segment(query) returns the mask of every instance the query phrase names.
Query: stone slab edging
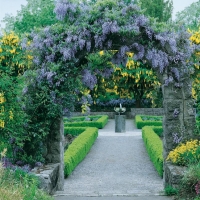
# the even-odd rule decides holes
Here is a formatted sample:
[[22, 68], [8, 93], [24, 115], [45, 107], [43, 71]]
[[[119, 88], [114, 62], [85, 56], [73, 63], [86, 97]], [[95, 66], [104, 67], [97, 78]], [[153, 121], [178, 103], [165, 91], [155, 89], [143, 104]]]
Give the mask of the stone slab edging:
[[179, 184], [180, 184], [181, 180], [182, 179], [187, 168], [182, 166], [178, 166], [174, 165], [169, 162], [165, 162], [164, 167], [165, 174], [164, 172], [165, 178], [164, 177], [165, 183], [164, 187], [171, 186], [174, 188], [178, 188]]
[[41, 189], [48, 193], [48, 194], [52, 194], [51, 195], [55, 193], [57, 189], [58, 180], [59, 176], [59, 169], [60, 163], [55, 163], [51, 164], [48, 164], [41, 167], [35, 167], [31, 172], [39, 178], [39, 189]]

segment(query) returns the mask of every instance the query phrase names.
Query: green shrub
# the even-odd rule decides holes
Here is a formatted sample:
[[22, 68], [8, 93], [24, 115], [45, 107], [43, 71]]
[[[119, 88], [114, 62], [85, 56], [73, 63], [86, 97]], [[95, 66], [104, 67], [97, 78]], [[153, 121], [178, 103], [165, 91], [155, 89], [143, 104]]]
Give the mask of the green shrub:
[[[163, 147], [162, 142], [159, 136], [155, 133], [154, 128], [156, 128], [158, 127], [146, 126], [142, 128], [142, 137], [144, 141], [144, 143], [151, 161], [152, 161], [154, 166], [158, 173], [162, 178], [163, 175], [163, 157], [162, 153], [163, 151]], [[161, 126], [160, 129], [162, 128]]]
[[157, 116], [141, 115], [136, 115], [135, 118], [135, 123], [137, 128], [140, 129], [141, 129], [145, 126], [162, 126], [162, 121], [155, 121], [147, 120], [143, 120], [142, 117], [149, 117], [153, 119], [154, 118], [158, 118], [158, 117], [160, 118], [161, 116]]
[[99, 119], [95, 121], [82, 121], [86, 118], [84, 116], [82, 117], [73, 117], [69, 119], [76, 120], [78, 121], [73, 122], [68, 122], [68, 121], [65, 117], [64, 122], [65, 126], [70, 127], [95, 127], [101, 129], [107, 124], [108, 120], [108, 116], [106, 115], [100, 115], [98, 116], [90, 116], [88, 117], [92, 119], [98, 117], [99, 117]]
[[64, 156], [64, 165], [65, 163], [64, 171], [65, 177], [69, 176], [71, 173], [75, 168], [85, 157], [91, 148], [98, 135], [98, 129], [89, 127], [90, 128], [85, 128], [85, 130], [76, 138], [74, 140], [69, 146], [67, 150], [65, 151]]
[[196, 196], [196, 199], [198, 199], [197, 196], [199, 197], [200, 193], [200, 161], [199, 163], [191, 165], [187, 168], [179, 185], [179, 197], [183, 197], [189, 199], [194, 199]]
[[153, 126], [152, 128], [156, 134], [160, 137], [164, 136], [163, 135], [163, 127], [161, 126]]
[[178, 191], [177, 189], [172, 187], [173, 186], [166, 186], [168, 187], [164, 188], [164, 191], [167, 196], [170, 196], [175, 195], [179, 192]]
[[85, 131], [87, 127], [66, 127], [65, 125], [64, 130], [64, 135], [70, 134], [74, 136], [77, 136], [81, 133]]

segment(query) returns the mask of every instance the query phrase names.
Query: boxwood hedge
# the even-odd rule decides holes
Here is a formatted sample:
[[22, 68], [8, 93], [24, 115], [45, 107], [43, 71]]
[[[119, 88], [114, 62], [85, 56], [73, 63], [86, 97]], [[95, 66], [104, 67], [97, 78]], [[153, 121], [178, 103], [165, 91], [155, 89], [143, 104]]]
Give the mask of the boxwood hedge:
[[146, 121], [141, 118], [144, 117], [149, 117], [153, 118], [160, 117], [162, 116], [157, 116], [141, 115], [136, 115], [135, 118], [135, 123], [137, 128], [140, 129], [141, 129], [145, 126], [162, 126], [162, 121], [156, 121], [146, 120]]
[[79, 135], [74, 140], [69, 146], [67, 150], [65, 151], [64, 156], [64, 173], [65, 177], [69, 176], [75, 168], [85, 157], [90, 150], [93, 144], [98, 136], [98, 129], [93, 127], [79, 128], [73, 128], [65, 127], [65, 133], [71, 133], [69, 134]]
[[[160, 127], [146, 126], [142, 128], [142, 137], [147, 151], [151, 161], [152, 161], [154, 166], [158, 173], [162, 178], [163, 174], [163, 146], [162, 141], [159, 136], [160, 135], [162, 135], [162, 127]], [[159, 134], [156, 134], [157, 133]]]
[[83, 116], [79, 117], [73, 117], [69, 119], [71, 120], [77, 120], [73, 122], [68, 121], [65, 117], [64, 122], [65, 126], [70, 127], [95, 127], [101, 129], [107, 124], [108, 120], [108, 116], [106, 115], [97, 115], [95, 116], [89, 116], [89, 118], [93, 119], [97, 117], [99, 117], [99, 119], [95, 121], [85, 121], [83, 120], [87, 117]]

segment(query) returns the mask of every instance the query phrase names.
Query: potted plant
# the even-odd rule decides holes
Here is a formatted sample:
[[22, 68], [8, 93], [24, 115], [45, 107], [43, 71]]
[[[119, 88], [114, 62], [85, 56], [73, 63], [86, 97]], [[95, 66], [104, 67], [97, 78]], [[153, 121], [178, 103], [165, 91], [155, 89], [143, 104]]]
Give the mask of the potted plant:
[[125, 115], [121, 115], [126, 111], [126, 109], [124, 106], [123, 108], [120, 102], [120, 107], [114, 107], [114, 111], [118, 114], [116, 115], [115, 116], [115, 132], [125, 132], [125, 123], [126, 117]]

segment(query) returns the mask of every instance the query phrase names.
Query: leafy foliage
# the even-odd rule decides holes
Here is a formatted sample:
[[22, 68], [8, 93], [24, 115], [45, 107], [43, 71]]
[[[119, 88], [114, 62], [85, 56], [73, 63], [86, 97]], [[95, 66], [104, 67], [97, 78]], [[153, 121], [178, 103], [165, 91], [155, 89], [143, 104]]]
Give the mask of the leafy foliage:
[[[102, 103], [106, 100], [106, 103], [115, 99], [126, 99], [130, 101], [133, 97], [136, 101], [137, 107], [140, 107], [142, 103], [142, 99], [148, 96], [150, 97], [151, 91], [156, 89], [160, 84], [157, 79], [156, 75], [150, 67], [146, 65], [141, 62], [137, 62], [132, 59], [133, 53], [128, 53], [128, 58], [126, 66], [120, 65], [113, 65], [112, 63], [108, 62], [111, 66], [110, 68], [107, 68], [107, 73], [101, 74], [96, 76], [96, 84], [93, 90], [90, 91], [91, 96], [95, 103], [95, 104]], [[101, 51], [100, 55], [97, 53], [94, 60], [88, 60], [88, 65], [93, 65], [99, 68], [97, 65], [101, 64], [102, 66], [106, 67], [106, 63], [103, 63], [103, 57], [105, 56], [105, 52]], [[97, 64], [97, 60], [100, 62]], [[111, 73], [112, 71], [115, 71], [111, 74]], [[116, 51], [111, 51], [114, 52]], [[123, 102], [126, 103], [128, 102]]]
[[12, 30], [19, 34], [30, 32], [35, 28], [33, 27], [44, 27], [49, 25], [54, 24], [58, 21], [57, 20], [53, 11], [54, 7], [54, 1], [52, 0], [27, 0], [27, 3], [24, 7], [23, 5], [20, 11], [19, 10], [16, 17], [9, 15], [6, 16], [3, 21], [7, 24], [6, 25], [5, 29], [8, 31]]
[[187, 7], [182, 11], [177, 13], [176, 18], [176, 23], [180, 25], [183, 25], [190, 29], [194, 30], [198, 30], [199, 24], [199, 18], [200, 6], [200, 2], [198, 1], [191, 4], [191, 5]]
[[164, 191], [167, 196], [170, 196], [175, 195], [179, 192], [178, 191], [177, 189], [172, 187], [173, 186], [168, 186], [164, 188]]
[[11, 200], [15, 198], [15, 199], [32, 200], [36, 199], [45, 200], [51, 200], [53, 199], [44, 192], [38, 189], [38, 180], [36, 176], [29, 174], [25, 172], [20, 169], [15, 168], [15, 170], [6, 169], [2, 167], [2, 163], [0, 163], [0, 185], [1, 199]]
[[162, 0], [147, 0], [149, 1], [143, 0], [138, 0], [138, 1], [140, 4], [142, 9], [144, 9], [144, 14], [151, 17], [156, 18], [160, 22], [166, 22], [170, 20], [172, 18], [173, 2], [172, 0], [166, 0], [168, 1]]
[[18, 153], [23, 145], [26, 138], [24, 132], [25, 114], [22, 110], [22, 102], [20, 98], [22, 89], [24, 85], [23, 84], [23, 80], [21, 76], [27, 68], [30, 62], [29, 56], [23, 53], [20, 46], [20, 42], [18, 36], [13, 33], [5, 33], [1, 39], [0, 37], [0, 92], [1, 96], [0, 105], [0, 121], [1, 123], [0, 128], [1, 134], [0, 136], [1, 140], [8, 149], [8, 156], [11, 157], [16, 161]]
[[199, 200], [200, 188], [199, 182], [200, 178], [200, 164], [198, 161], [198, 163], [194, 165], [190, 165], [186, 170], [180, 184], [178, 190], [179, 188], [178, 197], [182, 199], [183, 198]]

